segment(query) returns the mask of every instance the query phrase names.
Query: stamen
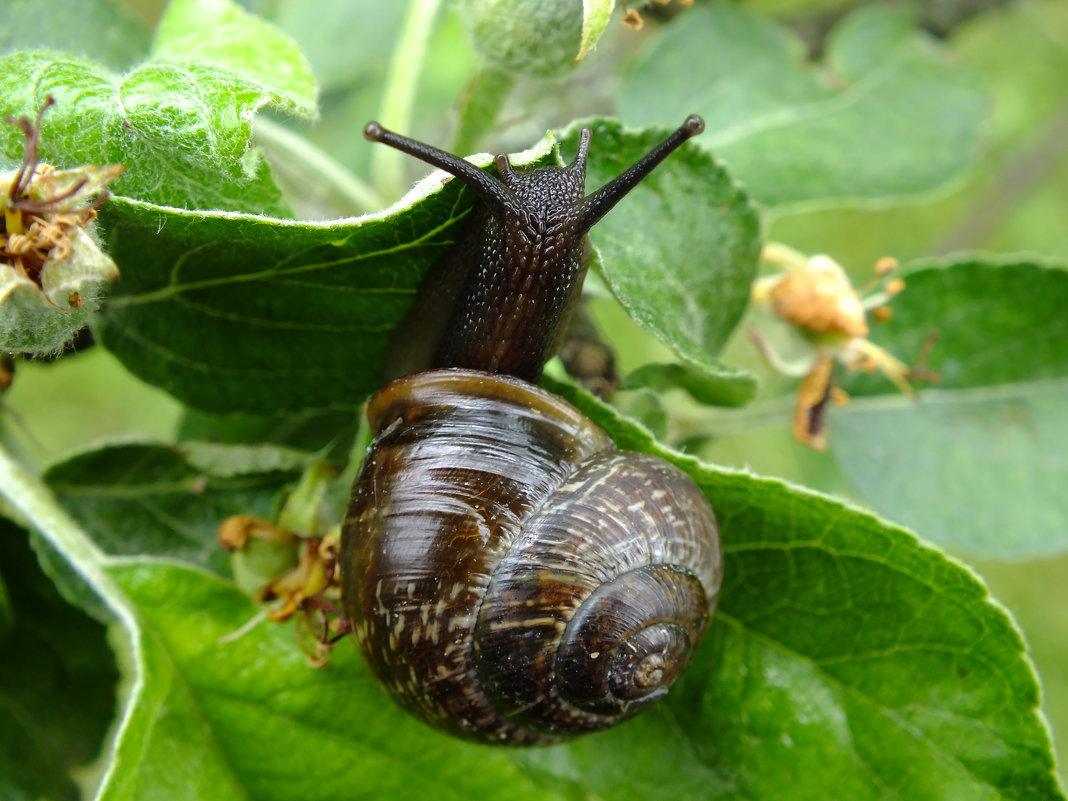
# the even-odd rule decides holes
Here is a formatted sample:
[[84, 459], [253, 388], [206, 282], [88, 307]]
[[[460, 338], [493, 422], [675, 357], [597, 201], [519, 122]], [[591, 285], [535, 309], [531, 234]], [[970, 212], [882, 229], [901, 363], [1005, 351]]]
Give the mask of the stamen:
[[9, 192], [9, 198], [13, 203], [23, 196], [31, 183], [39, 161], [38, 149], [43, 115], [56, 101], [50, 93], [37, 113], [35, 121], [32, 125], [26, 115], [14, 120], [9, 114], [3, 118], [5, 122], [21, 128], [25, 135], [25, 140], [23, 161]]
[[42, 200], [33, 200], [23, 197], [12, 199], [12, 207], [31, 214], [44, 214], [52, 207], [78, 194], [89, 183], [89, 178], [85, 177], [81, 180], [71, 189], [61, 194]]

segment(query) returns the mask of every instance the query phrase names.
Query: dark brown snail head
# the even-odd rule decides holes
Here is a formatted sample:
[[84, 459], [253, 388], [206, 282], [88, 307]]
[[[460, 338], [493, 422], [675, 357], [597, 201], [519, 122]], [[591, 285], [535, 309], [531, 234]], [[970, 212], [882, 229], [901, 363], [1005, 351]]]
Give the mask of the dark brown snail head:
[[514, 172], [506, 154], [498, 154], [493, 161], [500, 175], [498, 179], [467, 161], [445, 151], [388, 130], [375, 121], [368, 122], [364, 129], [365, 139], [385, 144], [456, 176], [477, 192], [483, 202], [502, 215], [548, 220], [563, 217], [571, 221], [574, 230], [585, 233], [637, 184], [686, 140], [703, 132], [706, 126], [702, 117], [694, 114], [687, 117], [683, 124], [637, 162], [606, 185], [587, 196], [583, 196], [588, 152], [592, 134], [588, 127], [581, 130], [578, 151], [571, 163], [563, 167], [552, 165], [521, 173]]
[[679, 145], [705, 130], [702, 118], [691, 114], [682, 125], [627, 170], [596, 191], [585, 195], [585, 177], [591, 130], [582, 129], [577, 154], [570, 164], [516, 172], [504, 154], [495, 157], [499, 178], [454, 155], [388, 130], [371, 121], [364, 128], [365, 138], [388, 145], [457, 176], [476, 192], [483, 204], [452, 255], [429, 273], [406, 327], [401, 336], [434, 340], [434, 352], [412, 357], [406, 352], [397, 358], [398, 366], [387, 366], [387, 373], [397, 375], [433, 367], [461, 367], [511, 375], [537, 382], [543, 366], [559, 345], [572, 309], [579, 296], [588, 260], [587, 231]]

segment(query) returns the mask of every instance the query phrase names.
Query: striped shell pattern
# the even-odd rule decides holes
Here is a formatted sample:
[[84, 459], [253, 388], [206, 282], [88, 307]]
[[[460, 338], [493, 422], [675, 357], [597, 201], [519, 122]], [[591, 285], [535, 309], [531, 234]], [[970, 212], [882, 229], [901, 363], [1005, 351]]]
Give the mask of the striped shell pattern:
[[442, 369], [411, 375], [388, 384], [371, 402], [369, 416], [375, 437], [354, 490], [342, 537], [341, 574], [346, 610], [365, 658], [381, 685], [405, 708], [434, 727], [473, 741], [516, 744], [551, 743], [616, 724], [665, 694], [689, 660], [714, 609], [721, 581], [722, 561], [715, 518], [705, 496], [681, 470], [652, 456], [616, 450], [608, 436], [570, 404], [522, 380], [470, 370]]

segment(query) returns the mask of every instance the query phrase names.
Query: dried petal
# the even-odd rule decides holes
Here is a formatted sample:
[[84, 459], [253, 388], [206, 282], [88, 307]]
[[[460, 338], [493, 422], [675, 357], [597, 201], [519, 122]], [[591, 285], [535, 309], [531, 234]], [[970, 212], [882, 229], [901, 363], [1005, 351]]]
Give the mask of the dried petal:
[[41, 116], [53, 101], [49, 97], [32, 124], [27, 117], [6, 120], [20, 127], [25, 133], [24, 160], [18, 171], [0, 174], [0, 201], [4, 209], [0, 240], [0, 349], [39, 354], [56, 353], [84, 326], [98, 303], [103, 285], [120, 277], [115, 263], [105, 255], [87, 230], [96, 216], [96, 207], [106, 196], [105, 186], [123, 170], [121, 165], [60, 170], [38, 161]]
[[866, 337], [868, 332], [863, 305], [842, 269], [829, 259], [814, 257], [807, 268], [790, 272], [771, 289], [770, 296], [774, 311], [785, 320], [807, 331], [820, 334], [831, 333], [854, 337]]
[[803, 379], [799, 388], [793, 419], [793, 432], [797, 439], [821, 451], [826, 449], [824, 414], [827, 403], [831, 400], [833, 384], [832, 359], [828, 354], [818, 359], [811, 371]]

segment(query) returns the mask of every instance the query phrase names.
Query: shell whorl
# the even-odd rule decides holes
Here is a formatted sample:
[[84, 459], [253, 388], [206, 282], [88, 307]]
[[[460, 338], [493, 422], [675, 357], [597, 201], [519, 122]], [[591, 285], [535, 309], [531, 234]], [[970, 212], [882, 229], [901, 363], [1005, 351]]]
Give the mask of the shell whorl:
[[616, 450], [606, 434], [568, 403], [523, 381], [474, 371], [437, 370], [394, 381], [374, 397], [368, 411], [375, 437], [356, 485], [345, 525], [340, 565], [346, 608], [362, 651], [379, 681], [398, 702], [430, 724], [466, 739], [520, 744], [553, 742], [612, 725], [664, 694], [693, 652], [716, 602], [721, 578], [721, 557], [714, 517], [703, 495], [684, 473], [660, 459]]

